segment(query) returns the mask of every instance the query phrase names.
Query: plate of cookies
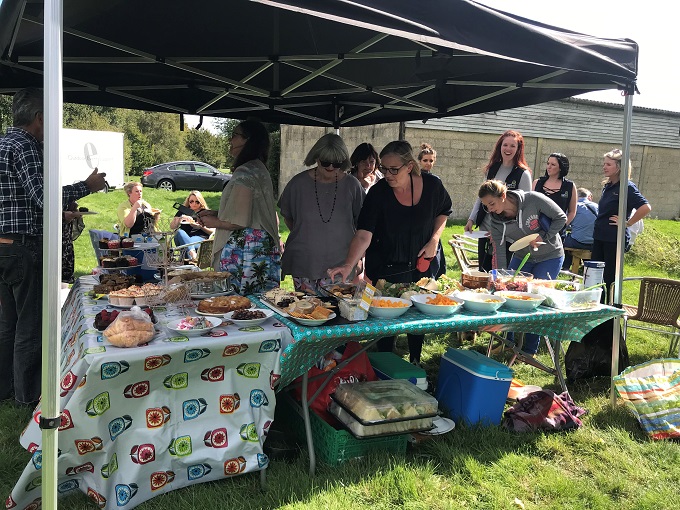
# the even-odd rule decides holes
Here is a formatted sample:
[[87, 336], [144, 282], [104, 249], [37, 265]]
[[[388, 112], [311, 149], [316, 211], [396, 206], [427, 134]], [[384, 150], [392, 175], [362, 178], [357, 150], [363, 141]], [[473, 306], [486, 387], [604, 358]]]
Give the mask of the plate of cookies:
[[242, 309], [229, 312], [224, 315], [224, 318], [231, 321], [238, 326], [253, 326], [261, 324], [274, 315], [273, 310], [259, 309]]

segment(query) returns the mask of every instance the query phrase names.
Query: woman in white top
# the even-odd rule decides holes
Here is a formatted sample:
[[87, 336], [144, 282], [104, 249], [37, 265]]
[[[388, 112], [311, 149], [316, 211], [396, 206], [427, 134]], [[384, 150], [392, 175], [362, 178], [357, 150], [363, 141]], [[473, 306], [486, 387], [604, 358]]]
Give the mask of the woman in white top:
[[206, 227], [215, 229], [213, 249], [213, 266], [216, 270], [232, 272], [234, 289], [244, 296], [280, 286], [280, 258], [278, 224], [271, 177], [266, 166], [270, 145], [269, 134], [262, 123], [252, 120], [246, 120], [234, 128], [230, 141], [230, 153], [235, 159], [233, 175], [222, 194], [219, 211], [205, 210], [198, 213], [199, 223]]

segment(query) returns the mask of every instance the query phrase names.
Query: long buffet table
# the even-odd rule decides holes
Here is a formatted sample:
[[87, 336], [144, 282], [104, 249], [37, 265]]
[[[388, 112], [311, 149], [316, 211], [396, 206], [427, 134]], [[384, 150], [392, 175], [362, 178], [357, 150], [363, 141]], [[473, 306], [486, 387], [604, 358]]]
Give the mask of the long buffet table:
[[[504, 331], [529, 332], [547, 336], [554, 349], [557, 374], [560, 378], [559, 341], [579, 341], [591, 328], [622, 313], [619, 309], [603, 306], [595, 310], [567, 312], [541, 307], [529, 315], [500, 311], [492, 315], [481, 316], [463, 312], [443, 319], [425, 316], [413, 309], [397, 319], [380, 319], [307, 327], [277, 315], [257, 327], [239, 328], [227, 321], [208, 336], [186, 338], [169, 332], [162, 324], [195, 311], [190, 307], [165, 306], [153, 308], [159, 322], [157, 336], [143, 347], [124, 349], [111, 346], [93, 326], [94, 316], [107, 305], [93, 300], [89, 294], [95, 281], [85, 276], [75, 284], [62, 310], [62, 357], [61, 406], [63, 414], [59, 435], [58, 491], [65, 494], [76, 490], [87, 494], [101, 508], [131, 508], [156, 495], [188, 485], [265, 469], [269, 461], [261, 448], [274, 415], [276, 393], [302, 375], [303, 395], [307, 395], [307, 371], [327, 352], [351, 339], [368, 345], [380, 337], [406, 333], [431, 333], [478, 330], [494, 333]], [[41, 458], [40, 406], [19, 440], [33, 455], [7, 501], [10, 508], [40, 505]], [[310, 472], [314, 473], [315, 463], [307, 401], [302, 407], [310, 455]], [[256, 305], [262, 305], [256, 296], [249, 296]]]
[[[326, 353], [350, 340], [354, 340], [369, 345], [382, 337], [407, 333], [419, 334], [464, 331], [483, 331], [493, 333], [508, 331], [539, 334], [545, 337], [552, 357], [553, 367], [547, 367], [515, 347], [515, 353], [521, 359], [556, 376], [566, 392], [566, 387], [559, 358], [561, 341], [580, 341], [586, 333], [606, 320], [622, 315], [622, 310], [600, 304], [596, 309], [577, 311], [567, 311], [541, 306], [531, 313], [517, 313], [500, 310], [491, 315], [479, 315], [463, 310], [452, 316], [439, 318], [425, 315], [412, 308], [400, 317], [392, 319], [380, 319], [371, 317], [364, 321], [334, 325], [330, 322], [320, 327], [306, 327], [284, 317], [278, 319], [291, 330], [293, 341], [281, 352], [281, 373], [280, 388], [284, 388], [296, 378], [302, 376], [302, 394], [305, 399], [301, 408], [305, 426], [310, 462], [310, 475], [315, 472], [315, 456], [309, 414], [309, 404], [307, 400], [308, 370]], [[257, 298], [251, 296], [251, 300], [260, 303]]]

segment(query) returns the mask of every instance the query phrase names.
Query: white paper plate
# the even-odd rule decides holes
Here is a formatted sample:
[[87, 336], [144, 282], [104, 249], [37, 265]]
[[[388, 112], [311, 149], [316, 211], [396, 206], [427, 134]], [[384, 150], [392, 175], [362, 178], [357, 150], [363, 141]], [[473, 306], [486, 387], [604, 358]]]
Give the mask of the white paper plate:
[[209, 327], [200, 329], [178, 329], [179, 322], [184, 319], [173, 320], [166, 325], [167, 329], [176, 334], [185, 336], [190, 337], [200, 336], [211, 331], [212, 329], [221, 325], [221, 319], [217, 317], [213, 317], [206, 319], [212, 324]]
[[249, 312], [255, 311], [259, 311], [265, 314], [265, 317], [261, 318], [246, 320], [241, 320], [233, 319], [232, 316], [234, 312], [229, 312], [224, 314], [224, 318], [231, 321], [238, 326], [253, 326], [261, 324], [274, 315], [274, 311], [267, 309], [248, 309]]
[[419, 432], [419, 434], [428, 435], [440, 435], [449, 432], [455, 428], [455, 422], [451, 419], [443, 417], [437, 417], [433, 419], [433, 427], [431, 430]]
[[480, 230], [478, 231], [466, 231], [464, 232], [464, 236], [469, 238], [474, 239], [486, 238], [488, 235], [488, 231]]
[[539, 237], [539, 233], [534, 233], [521, 238], [510, 245], [509, 251], [514, 252], [525, 248], [529, 246], [533, 241]]
[[323, 324], [336, 317], [336, 313], [331, 313], [327, 319], [307, 319], [290, 316], [288, 317], [302, 325], [311, 326], [318, 326]]

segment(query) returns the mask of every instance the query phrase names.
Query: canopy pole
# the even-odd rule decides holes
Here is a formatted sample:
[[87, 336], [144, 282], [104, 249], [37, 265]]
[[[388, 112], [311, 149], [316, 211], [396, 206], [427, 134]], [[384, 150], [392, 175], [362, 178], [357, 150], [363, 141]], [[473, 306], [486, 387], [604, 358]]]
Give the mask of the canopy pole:
[[63, 117], [63, 72], [62, 65], [63, 47], [63, 0], [46, 0], [44, 15], [44, 74], [43, 83], [44, 105], [43, 109], [44, 123], [44, 163], [43, 168], [44, 188], [43, 219], [42, 346], [41, 391], [42, 395], [41, 410], [42, 445], [42, 507], [50, 509], [57, 508], [57, 477], [58, 427], [60, 423], [59, 394], [61, 339], [61, 298], [62, 226], [62, 198], [59, 167], [59, 146]]
[[[624, 264], [625, 238], [627, 215], [627, 201], [628, 177], [630, 169], [630, 151], [631, 129], [633, 108], [632, 101], [634, 90], [627, 92], [625, 98], [621, 168], [619, 184], [619, 198], [617, 244], [617, 249], [615, 275], [613, 294], [609, 299], [614, 306], [621, 307], [622, 299], [622, 284]], [[616, 394], [613, 379], [619, 372], [619, 351], [621, 332], [620, 324], [622, 319], [618, 317], [615, 321], [613, 335], [610, 396], [612, 408], [616, 406]]]

